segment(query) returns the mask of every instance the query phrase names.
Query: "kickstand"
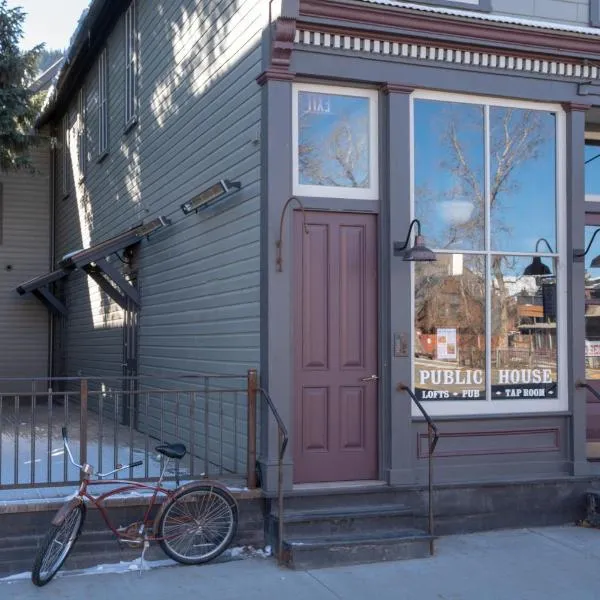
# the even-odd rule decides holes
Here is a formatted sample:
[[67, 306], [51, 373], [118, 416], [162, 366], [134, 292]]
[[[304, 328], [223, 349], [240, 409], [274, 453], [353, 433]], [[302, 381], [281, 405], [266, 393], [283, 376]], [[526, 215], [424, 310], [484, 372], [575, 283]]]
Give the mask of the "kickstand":
[[146, 551], [149, 546], [150, 545], [148, 540], [146, 538], [144, 541], [142, 553], [140, 559], [140, 564], [139, 575], [141, 576], [143, 571], [145, 568], [145, 564], [144, 559], [145, 561], [145, 555]]

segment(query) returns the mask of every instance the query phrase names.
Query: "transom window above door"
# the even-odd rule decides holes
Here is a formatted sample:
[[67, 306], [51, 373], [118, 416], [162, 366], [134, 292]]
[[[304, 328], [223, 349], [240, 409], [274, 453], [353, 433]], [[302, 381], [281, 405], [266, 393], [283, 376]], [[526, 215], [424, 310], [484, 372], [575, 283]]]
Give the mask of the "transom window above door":
[[293, 86], [293, 192], [298, 195], [321, 197], [336, 197], [352, 199], [378, 199], [378, 179], [377, 149], [378, 145], [377, 92], [371, 90], [303, 84]]

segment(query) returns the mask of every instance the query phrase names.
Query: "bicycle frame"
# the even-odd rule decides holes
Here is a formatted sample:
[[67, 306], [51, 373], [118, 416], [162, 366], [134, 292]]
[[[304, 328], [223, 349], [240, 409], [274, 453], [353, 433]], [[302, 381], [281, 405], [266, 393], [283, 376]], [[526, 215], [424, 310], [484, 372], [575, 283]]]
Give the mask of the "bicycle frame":
[[[153, 522], [150, 517], [152, 510], [157, 503], [156, 501], [159, 494], [164, 497], [162, 501], [163, 502], [174, 496], [175, 490], [162, 487], [159, 483], [155, 485], [132, 481], [115, 479], [109, 480], [88, 480], [87, 478], [82, 481], [76, 497], [81, 501], [87, 500], [98, 509], [107, 527], [120, 539], [125, 541], [132, 540], [131, 536], [124, 531], [117, 528], [111, 520], [109, 516], [109, 509], [103, 505], [104, 501], [111, 497], [128, 491], [141, 490], [148, 490], [152, 491], [149, 504], [144, 513], [143, 519], [141, 522], [143, 529], [137, 533], [144, 534], [146, 530]], [[99, 485], [112, 485], [119, 486], [100, 495], [96, 496], [89, 492], [87, 488]], [[144, 538], [148, 541], [160, 541], [161, 538], [154, 535]]]

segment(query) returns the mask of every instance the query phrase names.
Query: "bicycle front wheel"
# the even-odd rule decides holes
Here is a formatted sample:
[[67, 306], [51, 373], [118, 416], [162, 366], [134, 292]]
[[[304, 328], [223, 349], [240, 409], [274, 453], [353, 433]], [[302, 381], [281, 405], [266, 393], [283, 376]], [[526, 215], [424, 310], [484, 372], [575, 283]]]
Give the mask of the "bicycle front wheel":
[[81, 532], [85, 516], [85, 507], [82, 503], [71, 508], [60, 525], [52, 525], [41, 545], [36, 556], [32, 572], [32, 580], [35, 585], [40, 587], [48, 583], [56, 574], [63, 564], [73, 547]]
[[206, 484], [199, 484], [176, 495], [168, 502], [158, 526], [158, 535], [161, 547], [168, 556], [178, 562], [185, 564], [199, 564], [207, 562], [219, 556], [230, 544], [236, 534], [238, 519], [237, 501], [226, 490]]

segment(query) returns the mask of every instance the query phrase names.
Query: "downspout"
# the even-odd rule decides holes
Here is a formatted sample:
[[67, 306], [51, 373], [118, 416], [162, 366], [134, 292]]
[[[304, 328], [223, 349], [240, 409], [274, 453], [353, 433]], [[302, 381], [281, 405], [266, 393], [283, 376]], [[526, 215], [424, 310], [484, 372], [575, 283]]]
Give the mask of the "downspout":
[[[55, 196], [56, 192], [55, 185], [56, 149], [56, 131], [51, 128], [50, 147], [50, 165], [49, 190], [50, 194], [49, 219], [49, 271], [54, 270], [54, 257], [55, 247], [54, 232], [55, 210]], [[54, 374], [54, 356], [55, 318], [52, 311], [48, 311], [48, 363], [47, 368], [48, 374], [48, 378], [52, 378]]]

